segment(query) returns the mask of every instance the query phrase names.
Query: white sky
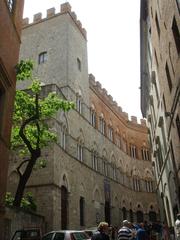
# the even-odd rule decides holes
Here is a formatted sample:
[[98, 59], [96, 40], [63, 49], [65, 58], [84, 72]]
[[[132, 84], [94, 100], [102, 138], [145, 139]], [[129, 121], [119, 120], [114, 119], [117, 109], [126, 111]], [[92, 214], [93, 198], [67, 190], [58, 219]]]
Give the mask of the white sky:
[[[80, 21], [87, 32], [88, 44], [88, 61], [89, 73], [93, 73], [97, 82], [98, 80], [123, 110], [129, 114], [129, 117], [133, 115], [138, 117], [138, 119], [142, 118], [140, 107], [140, 47], [139, 38], [140, 34], [139, 30], [140, 8], [140, 0], [110, 0], [112, 1], [104, 0], [69, 0], [70, 5]], [[25, 0], [24, 17], [29, 17], [31, 22], [33, 14], [40, 12], [43, 14], [43, 18], [46, 17], [46, 10], [52, 7], [56, 7], [56, 12], [60, 12], [60, 4], [66, 2], [65, 0]]]

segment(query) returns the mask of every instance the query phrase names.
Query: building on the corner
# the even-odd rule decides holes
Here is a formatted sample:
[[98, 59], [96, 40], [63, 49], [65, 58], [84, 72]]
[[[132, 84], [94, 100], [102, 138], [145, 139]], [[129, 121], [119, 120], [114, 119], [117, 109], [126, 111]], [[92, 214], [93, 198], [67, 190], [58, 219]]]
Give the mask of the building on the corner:
[[151, 0], [152, 1], [142, 0], [141, 5], [140, 35], [141, 37], [141, 108], [143, 116], [147, 118], [149, 132], [149, 136], [151, 144], [152, 152], [151, 158], [153, 163], [156, 182], [156, 190], [158, 195], [161, 217], [161, 221], [167, 221], [169, 226], [173, 226], [177, 214], [180, 210], [180, 2], [177, 0], [168, 1], [168, 0], [161, 1]]
[[[47, 148], [43, 150], [43, 157], [47, 162], [47, 167], [34, 170], [26, 189], [35, 195], [39, 213], [45, 216], [47, 223], [48, 230], [55, 229], [76, 229], [96, 226], [99, 221], [105, 220], [114, 225], [119, 226], [124, 218], [134, 222], [140, 222], [144, 220], [156, 221], [158, 217], [158, 207], [154, 190], [154, 180], [150, 158], [150, 152], [147, 135], [146, 121], [142, 119], [140, 124], [135, 116], [128, 120], [128, 114], [123, 111], [95, 78], [92, 74], [88, 74], [87, 53], [87, 39], [85, 30], [68, 3], [63, 3], [61, 7], [61, 12], [55, 14], [55, 8], [48, 9], [46, 18], [42, 19], [40, 13], [36, 14], [32, 23], [25, 19], [22, 35], [22, 42], [20, 58], [25, 59], [29, 58], [34, 60], [36, 67], [34, 72], [42, 81], [44, 94], [54, 90], [66, 99], [76, 102], [76, 109], [67, 113], [59, 112], [51, 122], [52, 128], [57, 132], [58, 140], [57, 144], [52, 144]], [[9, 171], [9, 190], [15, 191], [14, 184], [17, 176], [16, 169], [17, 159], [12, 159]], [[19, 87], [26, 88], [23, 82]]]
[[8, 170], [9, 155], [10, 137], [12, 118], [13, 105], [16, 86], [16, 78], [15, 67], [18, 61], [19, 55], [20, 43], [21, 27], [24, 2], [24, 0], [1, 0], [0, 3], [0, 239], [5, 239], [2, 235], [1, 237], [2, 231], [1, 227], [3, 226], [5, 216], [4, 201], [6, 190]]

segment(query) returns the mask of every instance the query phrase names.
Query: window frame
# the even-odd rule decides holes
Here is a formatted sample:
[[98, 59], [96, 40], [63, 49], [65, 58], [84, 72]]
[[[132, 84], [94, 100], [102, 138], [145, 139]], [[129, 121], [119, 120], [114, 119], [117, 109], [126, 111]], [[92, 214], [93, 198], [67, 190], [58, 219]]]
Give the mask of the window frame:
[[41, 52], [38, 56], [38, 64], [40, 65], [46, 62], [47, 62], [47, 51], [45, 51]]

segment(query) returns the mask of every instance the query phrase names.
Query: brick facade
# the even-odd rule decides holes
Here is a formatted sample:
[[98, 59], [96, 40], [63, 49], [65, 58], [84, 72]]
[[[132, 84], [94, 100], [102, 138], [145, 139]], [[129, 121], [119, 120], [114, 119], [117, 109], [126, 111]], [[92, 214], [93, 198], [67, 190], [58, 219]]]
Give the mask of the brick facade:
[[[154, 181], [150, 157], [150, 151], [148, 142], [146, 122], [142, 119], [140, 125], [135, 117], [128, 118], [128, 114], [123, 111], [95, 78], [92, 74], [88, 74], [86, 33], [69, 4], [65, 3], [61, 7], [61, 13], [54, 14], [54, 9], [47, 10], [47, 18], [41, 20], [41, 14], [35, 15], [34, 22], [29, 24], [26, 18], [22, 36], [21, 58], [32, 58], [37, 64], [34, 74], [37, 74], [44, 84], [44, 92], [55, 91], [69, 100], [76, 102], [76, 109], [66, 113], [59, 112], [51, 122], [53, 129], [57, 132], [58, 140], [57, 144], [52, 144], [43, 151], [43, 156], [47, 161], [46, 168], [35, 170], [28, 183], [27, 190], [33, 192], [37, 200], [38, 212], [46, 217], [48, 230], [63, 228], [85, 228], [97, 225], [100, 220], [105, 220], [118, 227], [125, 217], [133, 221], [137, 221], [137, 211], [141, 212], [148, 221], [150, 212], [158, 213], [158, 208], [154, 191]], [[9, 171], [9, 190], [14, 191], [16, 175], [15, 168], [17, 163], [17, 159], [12, 159]], [[42, 53], [46, 53], [46, 61], [40, 64], [38, 62], [38, 56]], [[23, 83], [17, 87], [27, 87]]]
[[176, 218], [176, 214], [180, 211], [180, 119], [180, 105], [179, 107], [180, 92], [180, 9], [179, 1], [174, 0], [170, 1], [166, 0], [162, 1], [153, 1], [141, 1], [141, 101], [141, 105], [143, 114], [148, 120], [149, 135], [152, 148], [152, 157], [157, 183], [157, 189], [159, 205], [161, 210], [161, 220], [166, 222], [172, 227]]
[[[13, 105], [15, 90], [16, 81], [15, 74], [15, 68], [14, 68], [18, 61], [20, 45], [20, 41], [21, 27], [23, 8], [24, 2], [23, 0], [12, 1], [12, 5], [5, 0], [1, 0], [0, 3], [0, 66], [0, 157], [0, 206], [0, 221], [4, 219], [4, 198], [6, 190], [7, 180], [8, 165], [9, 155], [9, 147], [12, 118]], [[0, 234], [4, 231], [0, 230]], [[2, 226], [1, 222], [0, 223], [0, 226]]]

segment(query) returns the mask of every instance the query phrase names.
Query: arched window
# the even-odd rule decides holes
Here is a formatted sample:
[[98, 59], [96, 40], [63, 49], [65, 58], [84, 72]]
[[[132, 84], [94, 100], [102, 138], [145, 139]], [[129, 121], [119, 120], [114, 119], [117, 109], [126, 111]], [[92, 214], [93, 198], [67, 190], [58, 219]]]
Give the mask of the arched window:
[[103, 114], [101, 114], [101, 116], [99, 118], [99, 129], [102, 134], [105, 135], [105, 129], [106, 125]]
[[157, 220], [157, 215], [155, 211], [149, 211], [149, 221], [152, 222], [156, 222]]
[[105, 176], [108, 176], [108, 163], [106, 159], [103, 159], [103, 172]]
[[47, 51], [40, 53], [38, 57], [38, 63], [41, 64], [46, 62], [47, 60], [47, 52], [45, 52]]
[[96, 127], [96, 112], [94, 106], [90, 108], [90, 122], [93, 127]]
[[147, 148], [143, 147], [142, 146], [141, 152], [143, 161], [144, 160], [150, 161], [148, 160], [150, 160], [149, 151]]
[[135, 159], [137, 159], [137, 148], [134, 144], [130, 144], [130, 156]]
[[113, 129], [111, 125], [109, 125], [108, 128], [108, 137], [112, 142], [113, 140]]
[[82, 99], [80, 95], [78, 93], [76, 96], [76, 108], [77, 110], [81, 115], [82, 111]]
[[92, 168], [97, 171], [98, 171], [99, 166], [98, 165], [98, 153], [94, 150], [92, 150]]
[[83, 141], [79, 139], [77, 145], [77, 159], [81, 161], [82, 163], [83, 159]]

